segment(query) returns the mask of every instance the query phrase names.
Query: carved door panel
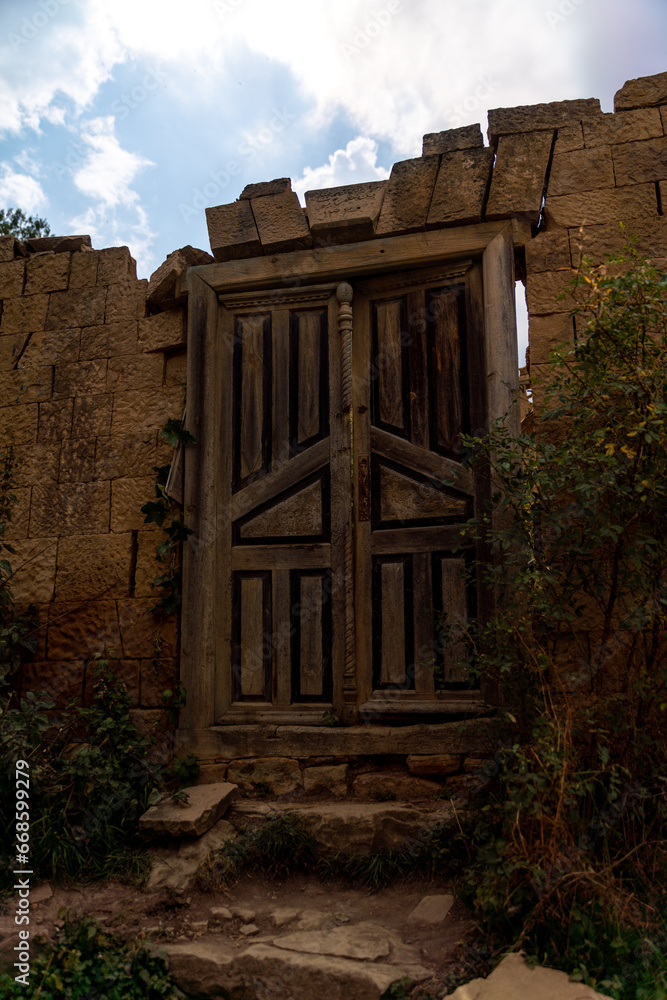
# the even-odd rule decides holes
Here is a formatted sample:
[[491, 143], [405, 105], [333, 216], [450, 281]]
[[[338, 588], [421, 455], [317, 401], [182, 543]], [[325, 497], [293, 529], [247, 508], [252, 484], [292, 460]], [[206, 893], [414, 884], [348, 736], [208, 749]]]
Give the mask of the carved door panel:
[[354, 387], [354, 462], [356, 673], [362, 712], [368, 715], [401, 713], [420, 714], [464, 709], [480, 696], [470, 688], [460, 667], [462, 647], [448, 647], [438, 640], [437, 612], [447, 612], [447, 623], [454, 626], [476, 613], [476, 593], [463, 580], [464, 556], [454, 551], [461, 546], [460, 527], [473, 513], [474, 485], [469, 476], [458, 479], [456, 487], [446, 484], [453, 472], [461, 473], [460, 434], [482, 427], [485, 419], [480, 267], [467, 263], [455, 269], [428, 269], [355, 285], [353, 355]]
[[222, 471], [221, 498], [228, 490], [228, 511], [220, 511], [222, 581], [227, 588], [221, 609], [222, 721], [317, 721], [341, 701], [344, 634], [333, 625], [344, 618], [344, 534], [350, 523], [349, 423], [342, 415], [338, 308], [334, 284], [295, 292], [255, 293], [222, 296], [219, 332], [222, 354], [224, 413], [221, 446], [230, 466]]

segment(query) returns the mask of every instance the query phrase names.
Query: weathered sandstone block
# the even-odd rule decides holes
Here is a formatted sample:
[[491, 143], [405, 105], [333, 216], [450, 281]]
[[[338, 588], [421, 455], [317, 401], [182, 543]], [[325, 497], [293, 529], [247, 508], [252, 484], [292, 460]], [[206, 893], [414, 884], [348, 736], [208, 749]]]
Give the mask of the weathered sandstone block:
[[311, 248], [312, 240], [306, 214], [300, 205], [297, 193], [289, 191], [281, 194], [267, 195], [251, 200], [252, 211], [263, 250], [267, 254]]
[[419, 231], [425, 228], [427, 215], [441, 159], [437, 154], [429, 156], [401, 161], [393, 165], [376, 230], [376, 236], [386, 236]]
[[548, 185], [549, 194], [553, 196], [564, 195], [600, 188], [613, 187], [615, 182], [610, 146], [597, 146], [592, 148], [573, 151], [554, 155]]
[[534, 222], [538, 220], [554, 132], [548, 130], [531, 134], [514, 134], [500, 137], [486, 212], [486, 219], [493, 220], [520, 214]]
[[372, 239], [387, 185], [387, 181], [378, 181], [318, 190], [306, 192], [305, 196], [310, 229], [316, 241], [333, 244]]
[[445, 153], [459, 150], [483, 147], [484, 143], [481, 127], [477, 124], [423, 135], [422, 156]]
[[443, 153], [433, 192], [427, 219], [427, 229], [439, 228], [446, 225], [473, 223], [481, 221], [483, 204], [493, 163], [494, 154], [491, 148], [472, 148]]
[[652, 76], [637, 78], [626, 82], [614, 96], [614, 110], [619, 111], [656, 106], [667, 103], [667, 71]]
[[32, 294], [58, 291], [67, 289], [70, 265], [70, 257], [65, 254], [50, 253], [29, 258], [26, 264], [26, 277], [25, 294]]
[[216, 261], [221, 262], [234, 259], [259, 256], [263, 252], [252, 211], [249, 202], [245, 200], [205, 209], [211, 250]]

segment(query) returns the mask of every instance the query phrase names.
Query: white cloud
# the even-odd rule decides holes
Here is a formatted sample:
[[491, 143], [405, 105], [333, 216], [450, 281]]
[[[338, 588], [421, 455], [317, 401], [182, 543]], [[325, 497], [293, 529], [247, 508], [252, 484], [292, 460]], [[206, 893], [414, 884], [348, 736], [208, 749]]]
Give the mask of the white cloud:
[[316, 168], [305, 167], [302, 177], [293, 182], [293, 189], [297, 191], [303, 203], [303, 197], [306, 191], [323, 188], [334, 187], [367, 181], [382, 180], [389, 177], [389, 171], [381, 166], [377, 165], [377, 143], [371, 138], [359, 136], [348, 142], [345, 149], [339, 149], [329, 156], [328, 162]]
[[7, 207], [19, 207], [29, 214], [47, 204], [47, 198], [39, 182], [28, 174], [15, 172], [9, 163], [4, 162], [0, 164], [2, 172], [0, 179], [0, 205]]
[[[0, 127], [16, 131], [25, 125], [37, 129], [42, 118], [57, 119], [68, 97], [77, 115], [89, 105], [116, 65], [129, 59], [160, 61], [175, 93], [196, 85], [201, 108], [221, 99], [216, 89], [227, 69], [228, 58], [248, 49], [287, 68], [312, 110], [310, 126], [322, 126], [342, 111], [360, 133], [390, 140], [399, 154], [418, 155], [421, 134], [451, 126], [461, 104], [466, 122], [483, 121], [488, 107], [526, 103], [526, 81], [530, 82], [531, 102], [582, 96], [586, 70], [574, 45], [557, 44], [544, 12], [550, 0], [436, 0], [339, 0], [336, 4], [303, 0], [199, 0], [185, 18], [181, 0], [71, 0], [64, 9], [16, 53], [5, 40], [5, 58], [13, 67], [0, 87]], [[584, 24], [577, 11], [568, 21], [568, 32]], [[481, 97], [483, 80], [496, 81]], [[13, 5], [14, 17], [19, 24], [21, 9]]]
[[138, 200], [138, 194], [129, 187], [138, 173], [147, 166], [155, 166], [153, 162], [139, 155], [123, 149], [115, 135], [115, 120], [113, 116], [94, 118], [86, 123], [81, 132], [81, 138], [89, 150], [82, 165], [75, 172], [73, 176], [75, 186], [85, 195], [97, 199], [106, 207], [113, 207], [119, 204], [131, 204]]
[[139, 205], [133, 205], [121, 218], [115, 210], [108, 211], [104, 205], [90, 206], [85, 212], [71, 219], [68, 224], [69, 232], [80, 233], [90, 234], [92, 243], [98, 248], [113, 246], [128, 246], [137, 263], [139, 277], [147, 277], [156, 266], [155, 258], [151, 248], [156, 234], [151, 230], [146, 211]]

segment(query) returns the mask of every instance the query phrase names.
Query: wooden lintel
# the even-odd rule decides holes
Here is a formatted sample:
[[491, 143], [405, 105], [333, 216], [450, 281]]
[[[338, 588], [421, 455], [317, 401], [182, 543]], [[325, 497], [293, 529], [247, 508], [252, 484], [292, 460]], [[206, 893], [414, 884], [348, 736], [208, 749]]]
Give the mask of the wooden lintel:
[[490, 241], [506, 229], [512, 237], [514, 246], [520, 247], [530, 240], [530, 225], [523, 220], [512, 219], [372, 240], [363, 242], [204, 265], [194, 267], [180, 277], [176, 289], [178, 295], [187, 295], [187, 273], [195, 274], [217, 292], [239, 291], [281, 286], [287, 289], [309, 284], [314, 281], [345, 279], [359, 275], [423, 266], [435, 261], [474, 256], [483, 253]]
[[384, 755], [461, 753], [492, 754], [495, 749], [487, 718], [436, 724], [421, 724], [406, 726], [365, 725], [346, 727], [255, 725], [221, 726], [198, 730], [177, 730], [176, 741], [179, 752], [193, 752], [202, 760], [221, 760], [257, 756], [272, 756], [306, 758], [311, 756]]

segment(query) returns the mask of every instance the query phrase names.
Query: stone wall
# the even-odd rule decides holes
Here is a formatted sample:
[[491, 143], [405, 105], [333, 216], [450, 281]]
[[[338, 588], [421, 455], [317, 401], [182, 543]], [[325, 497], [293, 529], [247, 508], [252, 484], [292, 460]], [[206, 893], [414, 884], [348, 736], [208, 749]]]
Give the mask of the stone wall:
[[[9, 237], [0, 240], [0, 349], [2, 442], [16, 445], [18, 507], [7, 537], [16, 546], [14, 592], [19, 603], [36, 602], [42, 624], [38, 655], [24, 669], [23, 688], [51, 687], [59, 702], [88, 691], [87, 658], [106, 647], [116, 652], [134, 704], [149, 720], [155, 716], [161, 692], [177, 668], [178, 642], [176, 621], [164, 622], [161, 672], [154, 670], [151, 582], [159, 570], [154, 558], [158, 529], [146, 525], [138, 509], [153, 496], [154, 466], [168, 462], [172, 454], [157, 432], [167, 418], [181, 415], [184, 395], [186, 307], [181, 279], [189, 266], [212, 260], [207, 253], [186, 248], [171, 255], [149, 282], [138, 280], [127, 247], [92, 251], [88, 237], [34, 240], [23, 246]], [[532, 238], [517, 259], [518, 274], [525, 278], [530, 319], [530, 370], [535, 380], [554, 345], [574, 338], [569, 299], [554, 301], [575, 273], [582, 247], [598, 263], [623, 243], [619, 222], [639, 238], [639, 251], [667, 264], [667, 75], [628, 82], [615, 96], [615, 112], [604, 115], [596, 99], [489, 111], [488, 147], [478, 125], [424, 136], [423, 156], [394, 164], [389, 180], [307, 193], [304, 211], [287, 178], [247, 187], [236, 202], [206, 210], [212, 253], [221, 262], [515, 218], [531, 223]]]
[[59, 707], [75, 696], [89, 697], [91, 686], [88, 658], [107, 649], [121, 660], [119, 670], [135, 706], [151, 719], [177, 667], [178, 644], [177, 623], [173, 618], [161, 622], [163, 642], [160, 670], [153, 668], [156, 619], [148, 610], [156, 600], [150, 583], [161, 570], [154, 557], [160, 530], [145, 523], [139, 507], [154, 498], [155, 466], [171, 461], [171, 450], [157, 433], [167, 418], [182, 415], [185, 375], [185, 310], [181, 305], [164, 312], [148, 297], [148, 281], [137, 280], [135, 263], [126, 246], [92, 251], [89, 237], [43, 238], [22, 244], [10, 237], [0, 239], [0, 294], [2, 301], [0, 356], [2, 450], [12, 443], [16, 457], [17, 506], [5, 538], [15, 547], [13, 591], [20, 608], [33, 601], [41, 623], [37, 656], [23, 667], [22, 690], [48, 687]]

